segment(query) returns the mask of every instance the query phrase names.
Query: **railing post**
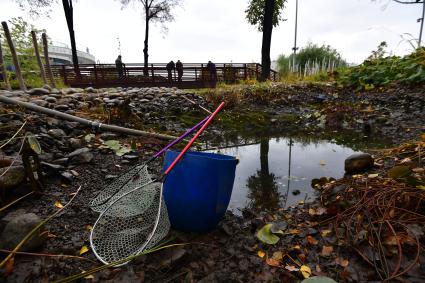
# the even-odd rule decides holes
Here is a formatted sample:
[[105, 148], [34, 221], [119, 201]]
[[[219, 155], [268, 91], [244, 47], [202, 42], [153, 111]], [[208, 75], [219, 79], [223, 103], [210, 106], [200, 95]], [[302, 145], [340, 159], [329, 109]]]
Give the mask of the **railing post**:
[[195, 67], [195, 81], [197, 81], [198, 80], [197, 67]]
[[62, 65], [62, 71], [64, 80], [64, 84], [67, 85], [68, 85], [67, 74], [65, 67], [65, 65]]
[[151, 64], [151, 68], [152, 82], [156, 81], [155, 80], [154, 72], [154, 68], [153, 64]]
[[98, 86], [98, 77], [96, 64], [92, 65], [94, 66], [94, 70], [95, 80], [95, 85], [97, 89]]
[[245, 62], [244, 67], [244, 80], [247, 80], [247, 65]]
[[203, 70], [204, 66], [203, 68], [203, 64], [201, 64], [201, 72], [200, 77], [202, 82], [204, 78], [203, 77], [203, 72], [204, 74]]

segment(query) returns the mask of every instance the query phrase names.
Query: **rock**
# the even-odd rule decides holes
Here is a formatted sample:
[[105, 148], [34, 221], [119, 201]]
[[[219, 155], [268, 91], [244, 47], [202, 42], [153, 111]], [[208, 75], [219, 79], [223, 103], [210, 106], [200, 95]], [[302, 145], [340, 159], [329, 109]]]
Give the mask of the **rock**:
[[57, 105], [53, 108], [56, 110], [59, 111], [64, 111], [69, 110], [69, 106], [64, 104], [60, 104], [62, 105]]
[[66, 136], [66, 133], [61, 129], [50, 129], [48, 132], [49, 135], [53, 137], [58, 139], [62, 138]]
[[75, 138], [70, 138], [69, 140], [69, 144], [71, 148], [76, 149], [81, 148], [81, 147], [83, 144], [81, 139]]
[[44, 100], [50, 103], [56, 103], [57, 101], [57, 99], [55, 97], [49, 96], [44, 99]]
[[[27, 213], [15, 217], [10, 220], [6, 225], [1, 235], [1, 239], [0, 244], [3, 249], [11, 250], [37, 225], [42, 221], [36, 214], [32, 213]], [[41, 232], [45, 229], [42, 226], [39, 231], [35, 233], [33, 237], [23, 246], [22, 251], [32, 251], [36, 249], [41, 247], [45, 243], [47, 234]]]
[[27, 91], [27, 93], [31, 95], [43, 95], [50, 94], [50, 91], [44, 88], [34, 88]]
[[53, 89], [47, 84], [44, 84], [46, 85], [43, 85], [43, 88], [50, 91]]
[[64, 166], [56, 164], [45, 162], [41, 162], [42, 165], [52, 171], [60, 171], [65, 169]]
[[98, 91], [92, 87], [88, 87], [84, 90], [88, 93], [95, 93]]
[[371, 168], [374, 164], [374, 160], [372, 156], [370, 154], [366, 153], [357, 153], [359, 154], [354, 154], [348, 157], [345, 161], [345, 171], [350, 174], [355, 173], [360, 173], [366, 171], [366, 170]]
[[90, 149], [85, 147], [76, 150], [69, 154], [68, 156], [70, 159], [71, 163], [78, 164], [86, 163], [90, 163], [93, 160], [94, 156], [90, 151]]
[[71, 172], [67, 171], [63, 172], [62, 171], [61, 175], [63, 178], [65, 180], [69, 182], [72, 182], [73, 181], [75, 177]]
[[[21, 184], [25, 179], [25, 170], [23, 166], [13, 166], [8, 170], [9, 167], [0, 168], [0, 183], [0, 187], [2, 190], [6, 190], [14, 188]], [[4, 173], [7, 170], [7, 173], [5, 174]], [[4, 175], [2, 176], [1, 176], [3, 173]]]

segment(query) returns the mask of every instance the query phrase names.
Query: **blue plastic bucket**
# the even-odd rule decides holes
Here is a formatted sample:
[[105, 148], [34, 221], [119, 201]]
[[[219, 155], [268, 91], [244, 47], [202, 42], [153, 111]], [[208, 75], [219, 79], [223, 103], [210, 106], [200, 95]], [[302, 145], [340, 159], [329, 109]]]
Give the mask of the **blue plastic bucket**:
[[[188, 231], [207, 231], [215, 228], [226, 212], [231, 197], [235, 175], [236, 166], [238, 162], [236, 158], [232, 156], [201, 152], [187, 152], [180, 161], [167, 176], [164, 185], [164, 197], [172, 227], [177, 230]], [[165, 159], [164, 170], [168, 167], [180, 152], [174, 151], [167, 151], [165, 155]]]

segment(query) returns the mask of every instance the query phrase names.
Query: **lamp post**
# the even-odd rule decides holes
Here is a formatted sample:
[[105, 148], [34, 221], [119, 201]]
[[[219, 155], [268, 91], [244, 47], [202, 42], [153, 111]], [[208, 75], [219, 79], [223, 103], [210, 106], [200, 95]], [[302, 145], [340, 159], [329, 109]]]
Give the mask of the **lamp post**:
[[296, 8], [295, 25], [295, 36], [294, 40], [293, 55], [293, 72], [295, 69], [295, 64], [296, 60], [295, 59], [298, 48], [297, 45], [297, 33], [298, 15], [298, 0], [296, 0]]

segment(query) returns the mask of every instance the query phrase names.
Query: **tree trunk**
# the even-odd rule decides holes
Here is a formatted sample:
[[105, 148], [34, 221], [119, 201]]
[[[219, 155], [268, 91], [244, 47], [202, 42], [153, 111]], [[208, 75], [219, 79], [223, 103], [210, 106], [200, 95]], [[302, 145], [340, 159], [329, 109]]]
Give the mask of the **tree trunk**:
[[2, 74], [4, 83], [5, 83], [5, 87], [7, 90], [11, 90], [11, 89], [8, 78], [6, 70], [6, 68], [5, 64], [3, 60], [3, 55], [1, 41], [1, 35], [0, 38], [0, 73]]
[[47, 81], [44, 68], [43, 66], [39, 52], [37, 38], [35, 31], [31, 31], [31, 34], [34, 47], [36, 58], [40, 71], [40, 75], [45, 85], [47, 84]]
[[273, 26], [273, 17], [275, 2], [275, 0], [266, 0], [265, 3], [264, 16], [263, 29], [262, 52], [262, 67], [261, 80], [264, 81], [269, 79], [270, 73], [271, 64], [270, 55], [271, 42]]
[[48, 49], [47, 35], [44, 32], [42, 35], [43, 47], [45, 62], [46, 70], [49, 77], [49, 79], [53, 88], [56, 88], [56, 85], [51, 68], [49, 60]]
[[27, 89], [23, 79], [20, 67], [19, 59], [18, 58], [15, 47], [12, 40], [8, 26], [6, 22], [2, 22], [1, 24], [2, 24], [4, 31], [11, 53], [13, 61], [15, 68], [16, 77], [18, 78], [19, 84], [21, 90], [26, 91]]
[[146, 13], [145, 22], [145, 36], [143, 54], [144, 52], [144, 75], [147, 76], [148, 76], [148, 56], [149, 58], [148, 51], [148, 46], [149, 28], [149, 7], [147, 6], [145, 6], [145, 15]]
[[80, 77], [79, 66], [75, 39], [75, 35], [73, 27], [73, 11], [72, 0], [62, 0], [63, 6], [68, 28], [70, 39], [72, 54], [72, 60], [75, 72], [76, 72], [76, 76]]

